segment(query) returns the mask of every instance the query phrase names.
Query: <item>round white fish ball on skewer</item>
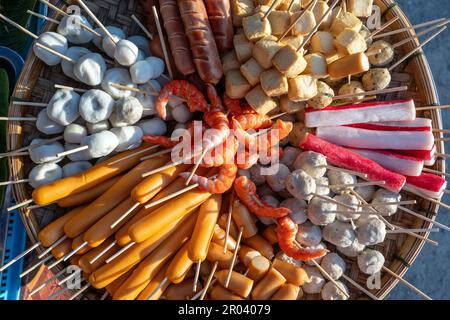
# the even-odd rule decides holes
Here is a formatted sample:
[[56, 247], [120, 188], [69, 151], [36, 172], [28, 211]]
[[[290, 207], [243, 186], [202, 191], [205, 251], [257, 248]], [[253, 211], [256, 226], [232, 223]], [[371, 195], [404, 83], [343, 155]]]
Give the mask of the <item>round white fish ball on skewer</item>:
[[[380, 188], [375, 193], [371, 202], [372, 204], [381, 203], [385, 203], [396, 202], [401, 201], [401, 195], [398, 193], [390, 191]], [[374, 209], [378, 211], [383, 215], [390, 216], [396, 213], [398, 208], [398, 205], [377, 205], [379, 206], [374, 206]]]
[[29, 183], [34, 189], [42, 185], [48, 184], [60, 179], [63, 177], [63, 173], [62, 169], [58, 164], [52, 163], [46, 163], [35, 166], [30, 172], [29, 175]]
[[346, 222], [347, 222], [351, 220], [357, 220], [360, 216], [361, 214], [357, 211], [361, 211], [359, 206], [358, 208], [359, 202], [359, 201], [357, 197], [351, 194], [344, 194], [340, 195], [335, 195], [334, 200], [341, 202], [350, 206], [356, 210], [354, 211], [353, 211], [349, 208], [341, 205], [337, 205], [337, 211], [344, 212], [346, 213], [338, 213], [337, 212], [336, 217], [339, 221]]
[[337, 246], [346, 247], [350, 246], [353, 242], [356, 237], [356, 235], [353, 229], [351, 224], [342, 222], [337, 220], [332, 223], [325, 226], [322, 231], [323, 233], [323, 238], [327, 241]]
[[[83, 56], [92, 52], [88, 49], [83, 47], [74, 46], [69, 48], [66, 50], [65, 55], [74, 60], [77, 61]], [[63, 73], [67, 76], [78, 81], [74, 73], [74, 68], [75, 64], [64, 59], [61, 61], [61, 65]]]
[[[56, 155], [59, 153], [64, 152], [64, 147], [58, 141], [54, 141], [47, 144], [39, 146], [32, 148], [30, 148], [29, 153], [30, 158], [34, 163], [39, 164], [50, 162], [57, 162], [61, 161], [64, 157], [56, 158]], [[31, 141], [30, 146], [43, 143], [47, 140], [38, 138]]]
[[381, 50], [382, 51], [368, 56], [368, 58], [371, 65], [375, 67], [384, 67], [391, 63], [393, 61], [395, 52], [394, 53], [394, 49], [391, 44], [383, 40], [379, 40], [371, 44], [367, 50], [368, 52], [377, 50]]
[[290, 210], [291, 210], [290, 217], [294, 223], [299, 224], [305, 223], [307, 220], [306, 209], [307, 211], [307, 205], [306, 201], [297, 199], [295, 198], [289, 198], [284, 200], [280, 203], [280, 207], [286, 208]]
[[142, 105], [144, 109], [143, 114], [145, 116], [152, 115], [156, 114], [156, 101], [158, 96], [161, 89], [161, 86], [157, 80], [151, 80], [146, 83], [138, 86], [138, 89], [143, 91], [146, 93], [136, 93], [135, 97], [137, 98]]
[[386, 89], [389, 85], [391, 81], [391, 75], [388, 69], [384, 68], [373, 68], [366, 72], [362, 78], [362, 82], [365, 90], [369, 91]]
[[79, 105], [80, 95], [73, 90], [60, 89], [55, 92], [48, 104], [47, 109], [46, 107], [48, 117], [53, 121], [63, 126], [67, 126], [76, 120], [79, 116]]
[[136, 63], [138, 56], [138, 52], [139, 50], [137, 46], [132, 42], [125, 39], [121, 39], [116, 43], [115, 47], [114, 56], [115, 59], [120, 65], [129, 67], [135, 63]]
[[306, 222], [298, 226], [298, 232], [296, 236], [296, 240], [301, 244], [308, 247], [314, 246], [319, 244], [322, 240], [322, 233], [320, 227], [311, 223], [312, 222]]
[[316, 183], [316, 193], [320, 195], [328, 196], [330, 194], [329, 181], [327, 177], [320, 177], [315, 179]]
[[92, 167], [91, 163], [87, 161], [76, 161], [68, 163], [62, 167], [63, 173], [63, 177], [67, 177], [74, 176], [83, 172], [87, 170]]
[[132, 35], [127, 38], [127, 40], [132, 42], [133, 43], [141, 50], [145, 53], [146, 57], [150, 56], [151, 54], [150, 48], [149, 46], [149, 42], [148, 38], [145, 37], [140, 35]]
[[165, 64], [164, 60], [154, 56], [152, 56], [145, 59], [150, 65], [151, 65], [154, 72], [153, 77], [153, 79], [156, 79], [160, 77], [163, 73], [165, 69]]
[[143, 108], [138, 99], [131, 97], [121, 98], [115, 102], [114, 109], [109, 119], [113, 127], [120, 127], [132, 125], [139, 121], [142, 117], [143, 112]]
[[386, 234], [386, 227], [383, 221], [375, 217], [366, 219], [362, 219], [362, 221], [358, 221], [356, 233], [357, 235], [358, 242], [364, 245], [370, 246], [371, 245], [375, 245], [383, 242], [385, 238]]
[[136, 62], [130, 67], [130, 73], [133, 83], [139, 84], [143, 84], [147, 82], [153, 78], [154, 76], [154, 72], [153, 67], [150, 63], [145, 60], [141, 60]]
[[350, 246], [346, 247], [336, 246], [337, 250], [344, 255], [351, 258], [357, 257], [365, 248], [365, 245], [363, 245], [359, 243], [357, 238], [355, 238], [355, 239]]
[[[95, 28], [94, 30], [103, 36], [100, 37], [94, 36], [93, 41], [94, 45], [99, 49], [104, 51], [103, 44], [103, 40], [104, 38], [108, 38], [107, 36], [105, 37], [105, 34], [102, 28]], [[106, 28], [112, 35], [118, 37], [116, 38], [121, 39], [126, 38], [126, 36], [125, 32], [121, 29], [117, 27], [113, 26], [106, 26]], [[112, 44], [111, 39], [108, 44]]]
[[337, 254], [333, 252], [330, 252], [322, 258], [321, 265], [321, 266], [330, 276], [333, 280], [338, 280], [344, 273], [346, 269], [346, 264], [344, 260]]
[[104, 76], [106, 69], [106, 65], [105, 61], [101, 55], [97, 53], [88, 53], [80, 58], [74, 67], [74, 73], [77, 79], [83, 83], [91, 86], [95, 86], [100, 85]]
[[88, 131], [86, 127], [75, 123], [71, 123], [65, 127], [64, 134], [64, 140], [69, 143], [79, 144], [84, 137], [87, 136]]
[[68, 41], [74, 44], [86, 44], [92, 41], [94, 34], [87, 30], [81, 26], [82, 24], [92, 29], [92, 26], [87, 19], [83, 16], [75, 14], [71, 14], [73, 15], [68, 15], [63, 17], [58, 25], [57, 30], [58, 33], [66, 37]]
[[269, 186], [276, 192], [280, 192], [286, 188], [286, 182], [291, 173], [291, 172], [287, 166], [281, 163], [277, 164], [272, 166], [269, 170], [273, 168], [274, 173], [273, 171], [272, 173], [266, 176], [266, 181]]
[[136, 62], [145, 60], [146, 56], [144, 52], [145, 51], [143, 51], [139, 49], [138, 48], [138, 53], [137, 55]]
[[303, 291], [307, 293], [308, 294], [315, 294], [320, 293], [322, 289], [326, 282], [325, 278], [323, 277], [321, 273], [317, 268], [309, 266], [304, 266], [304, 269], [306, 272], [310, 281], [306, 283], [302, 286]]
[[190, 120], [191, 120], [193, 115], [185, 103], [183, 103], [178, 105], [170, 111], [175, 121], [179, 122], [180, 123], [186, 123]]
[[304, 171], [300, 169], [294, 171], [287, 177], [286, 182], [286, 189], [296, 198], [302, 200], [310, 200], [312, 197], [311, 193], [315, 193], [316, 189], [316, 183], [314, 178], [309, 175]]
[[99, 158], [108, 155], [117, 148], [118, 144], [119, 144], [119, 140], [115, 134], [109, 131], [104, 131], [97, 133], [84, 137], [81, 142], [81, 145], [85, 145], [89, 147], [86, 150], [91, 157], [92, 158]]
[[142, 139], [143, 133], [142, 129], [138, 126], [128, 126], [122, 127], [112, 128], [110, 131], [115, 134], [119, 142], [117, 146], [114, 151], [121, 152], [139, 147], [142, 143]]
[[294, 169], [300, 169], [304, 171], [312, 177], [317, 178], [324, 176], [326, 172], [326, 167], [322, 167], [327, 165], [326, 157], [321, 154], [311, 151], [306, 151], [300, 153], [297, 157], [294, 162]]
[[52, 135], [64, 132], [65, 127], [53, 121], [48, 117], [46, 108], [43, 108], [38, 114], [36, 122], [36, 128], [41, 132], [48, 135]]
[[137, 123], [137, 124], [142, 130], [144, 135], [165, 135], [167, 131], [167, 126], [165, 122], [161, 119], [157, 117], [156, 117], [149, 120], [143, 120]]
[[[376, 187], [373, 185], [369, 185], [367, 186], [356, 186], [354, 189], [355, 192], [360, 196], [367, 202], [369, 202], [372, 200], [376, 190]], [[363, 180], [359, 179], [358, 178], [358, 182], [363, 182]]]
[[112, 39], [113, 37], [114, 41], [107, 36], [104, 36], [102, 40], [102, 47], [104, 51], [109, 57], [114, 59], [115, 58], [115, 54], [116, 44], [117, 43], [122, 39], [120, 36], [121, 35], [112, 34]]
[[317, 225], [324, 226], [334, 222], [336, 218], [336, 213], [335, 215], [336, 208], [336, 204], [330, 202], [323, 199], [317, 197], [313, 197], [310, 201], [307, 210], [307, 216], [311, 222]]
[[33, 51], [36, 56], [46, 64], [49, 66], [55, 66], [61, 62], [61, 58], [46, 50], [36, 45], [37, 42], [56, 51], [64, 55], [68, 48], [68, 43], [67, 39], [63, 36], [55, 32], [45, 32], [41, 33], [33, 46]]
[[263, 183], [263, 184], [258, 186], [257, 191], [257, 192], [260, 197], [266, 196], [264, 195], [269, 195], [273, 197], [276, 197], [277, 194], [273, 191], [267, 183]]
[[[280, 202], [275, 196], [268, 194], [261, 196], [261, 199], [269, 205], [275, 208], [277, 208], [280, 206]], [[267, 217], [256, 217], [265, 225], [270, 225], [276, 223], [275, 219]]]
[[92, 134], [107, 130], [109, 130], [110, 126], [109, 122], [108, 120], [104, 120], [96, 123], [92, 123], [86, 122], [86, 127], [88, 131], [89, 134]]
[[136, 85], [132, 82], [130, 74], [128, 70], [124, 68], [111, 68], [106, 71], [101, 83], [102, 89], [109, 94], [115, 99], [125, 98], [126, 97], [135, 95], [135, 91], [121, 89], [114, 87], [114, 84], [120, 84], [120, 85], [132, 88], [136, 88]]
[[80, 99], [79, 107], [79, 111], [82, 118], [86, 121], [90, 123], [97, 123], [101, 121], [107, 120], [111, 115], [113, 111], [114, 105], [114, 101], [112, 97], [107, 93], [101, 90], [95, 89], [91, 89], [82, 95]]
[[295, 170], [293, 165], [295, 160], [300, 153], [301, 151], [300, 149], [295, 147], [289, 146], [288, 146], [283, 149], [283, 153], [281, 158], [280, 161], [282, 163], [288, 167], [292, 170]]
[[[326, 283], [323, 287], [321, 292], [321, 296], [323, 300], [348, 300], [349, 293], [348, 289], [346, 285], [340, 281], [334, 281], [338, 284], [337, 285], [331, 281]], [[348, 294], [346, 295], [341, 291], [343, 291]]]
[[[356, 177], [348, 173], [342, 171], [332, 170], [328, 170], [327, 175], [329, 180], [329, 184], [332, 185], [340, 185], [355, 184], [357, 181]], [[340, 194], [345, 193], [348, 189], [352, 189], [355, 187], [331, 187], [331, 191], [336, 194]]]
[[357, 261], [359, 269], [364, 273], [370, 275], [372, 275], [379, 272], [384, 264], [385, 260], [384, 256], [378, 251], [366, 248], [357, 258]]
[[[364, 93], [365, 91], [363, 86], [361, 82], [357, 81], [350, 81], [350, 83], [346, 83], [341, 86], [338, 92], [338, 95], [343, 95], [360, 93]], [[357, 100], [363, 99], [365, 97], [362, 95], [358, 96], [357, 96], [350, 98], [343, 99], [343, 101], [353, 102]]]
[[[77, 152], [73, 153], [67, 155], [67, 158], [72, 161], [87, 161], [92, 159], [93, 158], [89, 153], [87, 149]], [[69, 151], [73, 149], [75, 149], [81, 147], [81, 145], [79, 144], [65, 143], [64, 147], [65, 151]]]

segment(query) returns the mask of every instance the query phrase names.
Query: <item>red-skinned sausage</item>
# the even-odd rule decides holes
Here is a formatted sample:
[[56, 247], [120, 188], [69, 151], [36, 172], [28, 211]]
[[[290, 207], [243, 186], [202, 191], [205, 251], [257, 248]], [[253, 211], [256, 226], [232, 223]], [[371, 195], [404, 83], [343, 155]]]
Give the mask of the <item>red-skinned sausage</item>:
[[231, 8], [229, 0], [205, 0], [206, 8], [208, 14], [208, 18], [212, 29], [214, 34], [215, 41], [219, 52], [224, 53], [232, 49], [233, 47], [233, 25], [231, 13]]

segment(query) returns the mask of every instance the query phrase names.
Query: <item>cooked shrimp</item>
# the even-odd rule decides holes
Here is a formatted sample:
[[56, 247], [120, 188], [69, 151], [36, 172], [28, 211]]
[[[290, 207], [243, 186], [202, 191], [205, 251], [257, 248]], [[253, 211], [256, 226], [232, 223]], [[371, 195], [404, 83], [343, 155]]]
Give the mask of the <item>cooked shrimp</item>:
[[253, 108], [251, 108], [248, 104], [242, 105], [239, 99], [233, 99], [229, 98], [225, 93], [224, 96], [223, 100], [226, 107], [231, 116], [235, 116], [243, 114], [247, 114], [256, 113]]
[[[219, 172], [217, 177], [205, 177], [194, 174], [190, 182], [191, 184], [198, 183], [201, 189], [213, 194], [220, 194], [225, 192], [229, 190], [232, 186], [237, 174], [238, 169], [235, 164], [225, 164], [219, 168]], [[186, 179], [190, 176], [190, 172], [184, 172], [179, 175]]]
[[225, 164], [230, 164], [234, 163], [234, 157], [237, 152], [238, 148], [238, 142], [233, 136], [229, 136], [222, 144], [221, 146], [218, 146], [209, 151], [202, 160], [201, 167], [217, 167], [221, 166]]
[[235, 116], [233, 116], [233, 129], [235, 129], [234, 125], [235, 125], [236, 122], [240, 124], [242, 129], [245, 130], [253, 129], [256, 130], [267, 128], [269, 128], [273, 123], [273, 122], [268, 116], [255, 113], [248, 113], [244, 114], [240, 114]]
[[181, 141], [176, 141], [171, 139], [171, 137], [162, 136], [154, 135], [146, 135], [142, 137], [143, 142], [144, 141], [152, 144], [156, 144], [165, 149], [169, 149], [172, 148], [180, 142]]

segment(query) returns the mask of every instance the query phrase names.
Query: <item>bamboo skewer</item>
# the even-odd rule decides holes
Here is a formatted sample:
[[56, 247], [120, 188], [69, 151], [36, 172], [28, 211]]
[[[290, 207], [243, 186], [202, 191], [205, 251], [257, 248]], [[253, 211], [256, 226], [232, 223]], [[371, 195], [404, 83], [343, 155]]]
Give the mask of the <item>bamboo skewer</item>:
[[0, 19], [2, 19], [8, 23], [15, 27], [29, 36], [30, 36], [35, 40], [39, 38], [39, 37], [30, 31], [19, 24], [12, 20], [0, 13]]
[[423, 111], [430, 110], [434, 110], [449, 109], [450, 107], [450, 105], [442, 105], [440, 106], [432, 106], [420, 107], [416, 107], [416, 111]]
[[110, 225], [110, 228], [113, 229], [117, 226], [129, 215], [137, 208], [141, 205], [139, 204], [141, 203], [137, 202], [135, 204], [119, 217], [115, 222]]
[[152, 297], [166, 284], [169, 279], [168, 277], [165, 277], [161, 282], [153, 291], [149, 296], [147, 299], [147, 300], [151, 300]]
[[398, 210], [399, 209], [405, 212], [423, 220], [429, 222], [434, 225], [439, 227], [447, 231], [450, 231], [450, 227], [447, 226], [434, 220], [424, 216], [409, 209], [402, 206], [398, 206]]
[[218, 261], [216, 261], [213, 266], [210, 274], [206, 282], [201, 295], [199, 299], [200, 300], [204, 300], [205, 297], [209, 287], [210, 287], [212, 280], [218, 266]]
[[114, 260], [130, 248], [136, 244], [136, 242], [133, 242], [133, 241], [129, 243], [113, 255], [106, 260], [105, 263], [108, 264]]
[[237, 252], [239, 251], [240, 244], [242, 237], [243, 232], [245, 227], [241, 226], [234, 250], [233, 255], [233, 257], [230, 265], [229, 268], [224, 286], [226, 288], [228, 288], [232, 273], [236, 260], [237, 256]]
[[140, 158], [141, 161], [147, 160], [153, 158], [169, 153], [173, 150], [171, 149], [164, 149], [164, 150], [151, 154], [151, 155]]
[[227, 216], [227, 221], [225, 233], [225, 237], [223, 251], [224, 255], [227, 252], [228, 246], [227, 246], [229, 238], [230, 231], [231, 225], [231, 221], [233, 208], [234, 202], [234, 193], [233, 191], [230, 195], [230, 201]]
[[29, 14], [42, 19], [48, 21], [52, 23], [59, 24], [60, 24], [60, 21], [53, 19], [41, 14], [34, 12], [30, 10], [27, 10], [27, 14]]
[[60, 158], [65, 156], [68, 155], [69, 155], [83, 151], [89, 148], [89, 146], [85, 145], [83, 146], [82, 146], [66, 151], [56, 154], [56, 158]]
[[364, 204], [360, 204], [357, 206], [362, 207], [377, 207], [381, 206], [400, 205], [406, 205], [415, 204], [418, 202], [415, 200], [407, 200], [403, 201], [387, 202], [370, 203]]
[[[339, 291], [341, 291], [347, 299], [350, 298], [349, 294], [330, 276], [328, 272], [321, 267], [319, 263], [314, 259], [313, 259], [311, 260], [310, 260], [314, 265], [328, 280], [334, 284]], [[301, 247], [299, 243], [297, 241], [296, 244], [300, 247]]]
[[382, 94], [391, 93], [396, 92], [405, 91], [409, 88], [406, 86], [402, 86], [398, 87], [390, 88], [380, 90], [364, 91], [366, 92], [348, 94], [336, 96], [333, 97], [333, 101], [338, 100], [344, 99], [353, 98], [361, 96], [370, 96]]
[[374, 31], [365, 38], [367, 40], [374, 37], [382, 31], [388, 27], [399, 19], [399, 17], [395, 17], [387, 22], [378, 29]]
[[[385, 185], [385, 181], [367, 181], [369, 182], [364, 182], [348, 184], [344, 184], [328, 185], [329, 188], [338, 188], [355, 187], [374, 186], [376, 186]], [[323, 186], [325, 186], [324, 184]]]
[[44, 251], [39, 255], [38, 256], [39, 259], [41, 259], [49, 253], [61, 243], [69, 237], [66, 235], [64, 235], [61, 237], [51, 245]]
[[438, 228], [428, 229], [422, 229], [419, 228], [415, 229], [401, 229], [391, 230], [387, 230], [386, 233], [395, 234], [412, 232], [414, 233], [431, 232], [439, 232], [439, 230]]
[[423, 168], [422, 171], [424, 172], [431, 173], [437, 175], [448, 177], [450, 177], [450, 174], [436, 170], [431, 169], [427, 168]]
[[[314, 0], [312, 1], [311, 1], [307, 8], [291, 23], [286, 30], [280, 37], [277, 41], [277, 42], [281, 42], [285, 37], [291, 30], [296, 24], [299, 20], [301, 20], [306, 13], [306, 12], [311, 11], [313, 10], [316, 5], [318, 1], [319, 0]], [[290, 5], [291, 7], [294, 3], [294, 2], [293, 0]], [[273, 2], [276, 3], [276, 1]]]
[[200, 260], [199, 260], [196, 265], [196, 268], [194, 278], [192, 290], [194, 292], [198, 291], [197, 290], [197, 285], [199, 280], [201, 265], [202, 261]]
[[29, 179], [22, 179], [20, 180], [15, 180], [3, 182], [0, 182], [0, 186], [12, 185], [17, 184], [24, 183], [28, 183], [29, 181]]
[[38, 287], [36, 288], [28, 294], [28, 297], [32, 297], [32, 296], [40, 291], [44, 288], [51, 282], [57, 279], [67, 271], [67, 268], [65, 268], [55, 275], [49, 279], [48, 279], [44, 282]]
[[19, 276], [21, 278], [22, 278], [36, 269], [40, 266], [47, 262], [53, 258], [54, 257], [50, 255], [48, 256], [42, 260], [41, 260], [27, 269], [28, 270], [23, 271]]
[[153, 40], [153, 36], [150, 31], [146, 28], [138, 18], [133, 14], [131, 17], [133, 20], [140, 28], [146, 35], [149, 39]]
[[92, 285], [89, 282], [78, 291], [67, 300], [73, 300], [85, 291]]
[[440, 18], [435, 20], [434, 20], [415, 25], [408, 27], [403, 28], [377, 35], [371, 38], [374, 40], [382, 38], [400, 33], [424, 27], [438, 23], [442, 22], [448, 19], [444, 18]]
[[33, 251], [41, 245], [41, 243], [39, 242], [37, 242], [28, 248], [17, 256], [12, 259], [8, 262], [2, 266], [0, 268], [0, 272], [4, 271], [6, 269]]
[[98, 26], [113, 43], [116, 44], [117, 42], [110, 32], [109, 31], [100, 21], [86, 5], [82, 0], [76, 0], [77, 2], [86, 12], [94, 21]]
[[21, 203], [15, 205], [11, 207], [7, 208], [7, 212], [13, 211], [13, 210], [24, 207], [33, 202], [33, 200], [31, 199], [27, 199], [29, 200], [26, 200]]
[[[131, 158], [137, 155], [137, 154], [141, 154], [158, 148], [160, 147], [158, 145], [154, 145], [147, 148], [145, 148], [139, 151], [129, 154], [129, 155], [116, 160], [110, 163], [109, 164], [109, 165], [113, 165], [124, 160]], [[142, 157], [140, 160], [142, 161]]]
[[144, 206], [146, 207], [143, 208], [147, 209], [157, 205], [166, 201], [174, 198], [182, 194], [194, 189], [198, 187], [200, 185], [197, 183], [186, 187], [178, 191], [167, 196], [152, 202]]
[[101, 257], [111, 249], [117, 244], [117, 240], [115, 240], [103, 250], [94, 257], [88, 262], [91, 264], [93, 264]]
[[17, 105], [26, 106], [43, 107], [47, 107], [48, 105], [48, 103], [34, 102], [22, 101], [14, 100], [13, 102], [12, 100], [12, 105], [16, 106]]
[[388, 273], [395, 278], [404, 284], [413, 291], [421, 296], [427, 300], [432, 300], [432, 298], [427, 295], [404, 279], [386, 267], [384, 266], [383, 265], [382, 270]]
[[51, 53], [60, 58], [69, 62], [73, 64], [75, 64], [78, 62], [68, 56], [61, 53], [53, 49], [38, 42], [35, 43], [36, 46], [45, 50]]
[[55, 84], [54, 87], [58, 89], [72, 90], [72, 91], [84, 93], [88, 91], [87, 89], [76, 88], [68, 86], [57, 84]]
[[162, 29], [157, 10], [155, 6], [152, 6], [152, 10], [157, 29], [160, 40], [163, 53], [169, 75], [172, 80], [173, 78], [173, 73], [171, 65], [167, 48], [165, 41], [164, 35]]
[[394, 49], [399, 47], [415, 39], [418, 39], [419, 37], [429, 33], [434, 30], [438, 28], [442, 27], [448, 24], [450, 20], [450, 19], [447, 19], [447, 20], [441, 23], [439, 23], [416, 34], [408, 38], [398, 42], [392, 46]]
[[34, 122], [37, 121], [37, 118], [35, 117], [0, 117], [0, 121], [30, 121]]

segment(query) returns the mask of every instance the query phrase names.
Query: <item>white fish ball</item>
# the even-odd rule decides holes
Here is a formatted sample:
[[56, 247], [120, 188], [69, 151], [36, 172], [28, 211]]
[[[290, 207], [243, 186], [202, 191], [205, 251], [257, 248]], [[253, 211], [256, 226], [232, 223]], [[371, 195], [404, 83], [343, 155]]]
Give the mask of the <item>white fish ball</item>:
[[130, 72], [132, 81], [137, 84], [143, 84], [147, 82], [151, 79], [153, 78], [154, 71], [152, 65], [145, 60], [141, 60], [133, 64], [130, 68]]
[[[87, 161], [92, 159], [92, 157], [87, 149], [80, 151], [75, 153], [69, 154], [66, 156], [72, 161]], [[64, 147], [66, 152], [76, 148], [78, 148], [82, 145], [78, 144], [66, 143]]]
[[119, 35], [113, 34], [112, 35], [113, 40], [114, 38], [114, 42], [107, 36], [105, 35], [103, 38], [102, 43], [102, 47], [104, 51], [109, 57], [114, 58], [116, 46], [116, 42], [117, 43], [122, 39]]
[[135, 92], [129, 90], [125, 90], [114, 87], [114, 84], [120, 84], [120, 85], [132, 88], [136, 88], [136, 84], [132, 83], [130, 74], [128, 70], [124, 68], [111, 68], [106, 71], [101, 84], [102, 89], [109, 94], [115, 99], [125, 98], [126, 97], [135, 95]]
[[306, 283], [302, 286], [303, 291], [307, 293], [308, 294], [315, 294], [320, 293], [321, 289], [325, 285], [326, 281], [318, 269], [308, 266], [304, 266], [304, 269], [306, 272], [310, 281]]
[[291, 210], [290, 218], [292, 219], [294, 223], [299, 224], [305, 223], [307, 221], [307, 217], [306, 212], [307, 205], [306, 201], [297, 199], [295, 198], [289, 198], [284, 200], [280, 203], [280, 207], [283, 207]]
[[61, 133], [64, 131], [64, 126], [58, 124], [50, 119], [47, 114], [47, 110], [48, 109], [44, 108], [39, 113], [37, 117], [36, 126], [37, 129], [41, 132], [45, 134], [50, 135]]
[[69, 42], [76, 44], [85, 44], [90, 42], [95, 35], [81, 26], [82, 24], [88, 27], [92, 28], [92, 26], [87, 19], [83, 16], [75, 14], [71, 14], [73, 15], [68, 15], [63, 17], [58, 25], [57, 29], [58, 33], [66, 37]]
[[[91, 52], [89, 49], [82, 47], [75, 46], [68, 48], [68, 49], [65, 54], [67, 56], [76, 61], [77, 61], [83, 56]], [[63, 59], [61, 63], [62, 70], [65, 75], [73, 79], [78, 80], [75, 75], [74, 72], [74, 68], [75, 64]]]
[[120, 99], [115, 102], [114, 109], [109, 119], [113, 127], [120, 127], [132, 125], [139, 121], [142, 117], [143, 112], [143, 108], [138, 99], [132, 96]]
[[350, 246], [353, 242], [356, 237], [356, 235], [353, 229], [351, 224], [342, 222], [337, 220], [332, 223], [325, 226], [322, 231], [323, 233], [323, 238], [327, 241], [337, 246], [346, 247]]
[[92, 167], [91, 163], [87, 161], [76, 161], [68, 163], [62, 167], [64, 177], [68, 177], [77, 175], [87, 170]]
[[[98, 32], [101, 36], [101, 37], [94, 36], [93, 41], [94, 45], [98, 48], [104, 51], [102, 43], [103, 39], [103, 38], [105, 34], [103, 30], [104, 29], [98, 28], [93, 29]], [[125, 32], [121, 29], [117, 27], [113, 26], [106, 26], [106, 28], [111, 34], [116, 36], [120, 39], [125, 38], [126, 36]]]
[[153, 79], [155, 79], [161, 76], [162, 75], [165, 69], [165, 65], [164, 60], [154, 56], [152, 56], [145, 59], [152, 67], [154, 72]]
[[109, 122], [108, 120], [104, 120], [96, 123], [92, 123], [86, 122], [86, 127], [90, 135], [91, 134], [92, 134], [100, 132], [105, 130], [109, 130], [110, 126]]
[[364, 273], [370, 275], [372, 275], [379, 272], [384, 264], [385, 260], [384, 256], [378, 251], [370, 249], [365, 249], [357, 258], [357, 262], [360, 270]]
[[149, 45], [149, 41], [146, 37], [139, 35], [132, 35], [127, 38], [127, 40], [132, 42], [133, 43], [141, 50], [145, 53], [146, 57], [150, 56], [151, 54], [150, 48]]
[[137, 60], [138, 54], [138, 47], [132, 42], [125, 39], [120, 39], [116, 44], [114, 55], [115, 60], [121, 65], [126, 66], [130, 66], [134, 64]]
[[189, 109], [185, 103], [181, 103], [183, 104], [180, 104], [171, 110], [171, 113], [175, 121], [179, 122], [180, 123], [186, 123], [190, 120], [191, 120], [193, 115], [189, 110]]
[[317, 245], [321, 242], [322, 238], [322, 235], [320, 227], [309, 222], [308, 222], [301, 224], [298, 228], [298, 232], [296, 236], [296, 240], [301, 244], [305, 246], [313, 246]]
[[82, 95], [80, 100], [79, 107], [79, 111], [82, 118], [86, 121], [92, 123], [96, 123], [108, 119], [111, 115], [113, 111], [114, 105], [114, 101], [112, 97], [107, 93], [101, 90], [95, 89], [91, 89]]
[[33, 47], [33, 51], [36, 56], [46, 64], [49, 66], [55, 66], [61, 62], [61, 58], [46, 50], [36, 45], [37, 42], [64, 55], [68, 48], [68, 43], [67, 39], [63, 36], [55, 32], [45, 32], [40, 34]]
[[333, 280], [337, 280], [342, 276], [346, 269], [346, 264], [344, 260], [337, 254], [333, 252], [329, 253], [323, 257], [321, 263], [321, 267], [330, 275]]
[[64, 134], [64, 140], [69, 143], [72, 143], [79, 144], [84, 137], [87, 136], [87, 131], [86, 127], [83, 126], [78, 124], [72, 123], [65, 127]]
[[143, 131], [140, 127], [136, 126], [128, 126], [124, 127], [112, 128], [111, 132], [115, 134], [118, 139], [119, 143], [115, 150], [117, 152], [121, 152], [127, 150], [134, 149], [140, 146], [142, 142]]
[[89, 147], [86, 150], [92, 158], [99, 158], [105, 156], [109, 154], [116, 149], [119, 143], [119, 140], [115, 134], [109, 131], [103, 131], [98, 133], [97, 133], [84, 137], [81, 142], [81, 145], [86, 145]]
[[106, 69], [106, 65], [105, 61], [101, 55], [97, 53], [88, 53], [80, 58], [77, 63], [74, 67], [74, 73], [77, 79], [82, 82], [86, 84], [91, 86], [95, 86], [100, 85], [104, 76]]
[[[64, 151], [64, 148], [61, 143], [57, 142], [58, 141], [53, 141], [43, 145], [32, 148], [30, 148], [29, 153], [31, 160], [35, 163], [39, 164], [49, 162], [57, 162], [62, 160], [62, 158], [56, 158], [56, 155]], [[44, 139], [33, 139], [30, 144], [31, 146], [42, 143], [44, 143], [47, 141]]]
[[63, 177], [63, 172], [60, 166], [54, 163], [46, 163], [35, 166], [30, 172], [29, 175], [29, 183], [34, 189], [42, 185], [48, 184], [60, 179]]
[[[339, 281], [335, 281], [335, 283], [331, 282], [326, 283], [322, 289], [321, 294], [322, 299], [325, 300], [348, 300], [349, 293], [348, 289], [345, 284]], [[344, 290], [345, 294], [342, 292]]]
[[137, 124], [142, 130], [144, 135], [165, 135], [167, 131], [167, 126], [165, 122], [161, 119], [156, 117], [149, 120], [144, 120], [137, 123]]
[[50, 119], [55, 122], [61, 125], [66, 126], [75, 121], [79, 116], [79, 105], [80, 95], [73, 90], [60, 89], [55, 92], [48, 104], [47, 109], [47, 114]]

